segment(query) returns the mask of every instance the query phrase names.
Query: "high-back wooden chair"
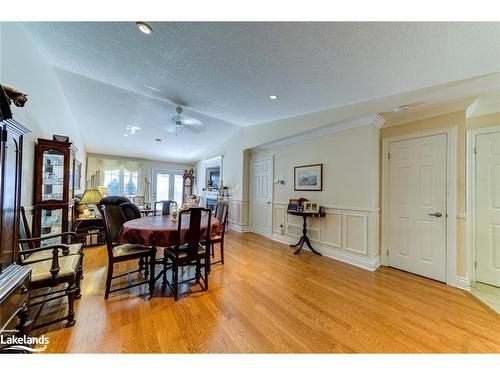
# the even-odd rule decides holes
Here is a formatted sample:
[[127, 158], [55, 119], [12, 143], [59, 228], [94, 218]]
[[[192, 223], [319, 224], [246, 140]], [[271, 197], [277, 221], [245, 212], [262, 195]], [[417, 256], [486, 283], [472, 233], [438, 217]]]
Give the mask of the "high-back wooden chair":
[[216, 235], [211, 237], [211, 251], [212, 259], [215, 255], [215, 244], [220, 244], [220, 251], [221, 255], [220, 260], [215, 261], [211, 263], [212, 265], [220, 263], [224, 265], [224, 240], [225, 232], [227, 221], [229, 205], [228, 202], [219, 201], [216, 206], [214, 216], [219, 220], [220, 224], [220, 233]]
[[[208, 276], [210, 264], [210, 254], [211, 210], [200, 207], [196, 207], [185, 210], [179, 211], [177, 236], [175, 245], [164, 249], [164, 268], [165, 276], [168, 266], [167, 262], [170, 261], [172, 272], [172, 280], [171, 284], [165, 277], [164, 281], [168, 284], [174, 295], [174, 300], [178, 300], [179, 290], [179, 285], [191, 281], [195, 281], [200, 284], [200, 279], [203, 279], [204, 290], [208, 290]], [[193, 265], [196, 267], [195, 272], [195, 277], [187, 280], [179, 281], [179, 268]], [[189, 226], [184, 236], [181, 235], [183, 224], [189, 219]], [[207, 217], [207, 226], [204, 234], [202, 230], [203, 215]], [[201, 268], [204, 267], [204, 276], [201, 275]]]
[[137, 206], [143, 206], [145, 203], [145, 196], [141, 195], [137, 195], [132, 198], [133, 203]]
[[[102, 214], [105, 226], [106, 238], [106, 243], [108, 255], [108, 267], [105, 291], [105, 299], [108, 299], [110, 293], [145, 284], [149, 284], [149, 290], [151, 294], [154, 289], [154, 275], [156, 248], [145, 246], [138, 244], [120, 244], [118, 241], [119, 233], [123, 223], [129, 220], [126, 213], [134, 211], [131, 206], [136, 208], [134, 204], [130, 202], [121, 202], [105, 201], [100, 206], [100, 210]], [[114, 279], [132, 274], [141, 272], [144, 266], [144, 258], [149, 266], [149, 270], [146, 266], [146, 278], [150, 272], [152, 276], [146, 281], [139, 282], [116, 288], [111, 290], [111, 284]], [[138, 269], [128, 272], [116, 275], [113, 274], [115, 264], [131, 260], [139, 260], [139, 265]]]
[[161, 210], [160, 208], [161, 214], [162, 215], [170, 215], [170, 208], [171, 204], [176, 204], [178, 203], [172, 200], [161, 200], [163, 201], [159, 201], [155, 202], [153, 207], [155, 211], [154, 214], [156, 217], [158, 211], [157, 206], [159, 204], [161, 204]]

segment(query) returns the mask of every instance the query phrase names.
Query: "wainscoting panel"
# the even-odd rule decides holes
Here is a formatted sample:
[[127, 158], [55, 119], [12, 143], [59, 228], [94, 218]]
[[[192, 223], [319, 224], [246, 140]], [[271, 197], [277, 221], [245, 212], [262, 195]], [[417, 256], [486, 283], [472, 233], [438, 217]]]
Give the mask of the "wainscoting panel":
[[345, 213], [343, 216], [343, 232], [344, 242], [343, 246], [345, 250], [364, 255], [368, 255], [368, 214], [362, 213]]
[[240, 200], [236, 200], [230, 199], [229, 204], [228, 218], [229, 228], [236, 231], [240, 232], [244, 232], [248, 231], [248, 205], [249, 207], [248, 201]]
[[[314, 247], [324, 255], [339, 260], [371, 270], [377, 269], [380, 263], [378, 245], [379, 217], [379, 211], [365, 208], [331, 207], [327, 205], [325, 218], [308, 218], [308, 232]], [[273, 206], [273, 239], [281, 242], [290, 243], [295, 242], [302, 233], [302, 217], [287, 214], [287, 204], [275, 202]]]

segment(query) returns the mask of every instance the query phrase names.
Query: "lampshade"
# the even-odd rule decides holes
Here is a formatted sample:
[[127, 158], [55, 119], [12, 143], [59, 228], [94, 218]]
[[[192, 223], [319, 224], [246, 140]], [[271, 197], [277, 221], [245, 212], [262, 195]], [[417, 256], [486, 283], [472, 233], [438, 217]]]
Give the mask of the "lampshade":
[[101, 200], [102, 196], [98, 189], [86, 189], [80, 201], [81, 204], [95, 204], [99, 202]]
[[109, 188], [106, 186], [98, 186], [97, 190], [101, 193], [102, 196], [107, 196], [109, 191]]

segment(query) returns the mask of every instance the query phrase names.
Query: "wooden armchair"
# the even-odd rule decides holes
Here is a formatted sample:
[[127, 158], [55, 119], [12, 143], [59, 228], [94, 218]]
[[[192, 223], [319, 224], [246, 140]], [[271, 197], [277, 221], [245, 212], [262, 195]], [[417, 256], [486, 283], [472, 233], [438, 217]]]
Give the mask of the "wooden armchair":
[[[164, 280], [174, 294], [174, 300], [178, 300], [179, 289], [179, 285], [191, 281], [195, 281], [200, 284], [200, 279], [203, 279], [204, 286], [204, 290], [208, 290], [208, 276], [210, 264], [210, 253], [211, 211], [208, 209], [198, 207], [179, 211], [177, 236], [175, 245], [164, 249], [164, 277], [168, 268], [172, 268], [172, 280], [171, 284], [165, 276]], [[193, 265], [196, 267], [195, 272], [195, 277], [187, 280], [179, 281], [179, 268]], [[183, 239], [181, 237], [182, 229], [182, 224], [186, 216], [189, 216], [189, 228], [186, 232]], [[203, 212], [205, 212], [207, 217], [207, 229], [205, 235], [202, 235], [201, 221]], [[204, 269], [204, 277], [202, 277], [201, 272], [202, 266]]]
[[[74, 300], [80, 297], [81, 293], [80, 282], [83, 276], [82, 259], [82, 244], [74, 244], [56, 243], [40, 246], [41, 241], [60, 238], [64, 241], [77, 236], [75, 232], [69, 232], [34, 238], [31, 235], [27, 222], [24, 208], [21, 208], [21, 223], [19, 233], [19, 263], [30, 268], [32, 272], [31, 281], [31, 291], [41, 290], [41, 293], [32, 293], [29, 308], [42, 307], [47, 302], [61, 298], [68, 297], [68, 315], [33, 327], [38, 328], [62, 321], [67, 320], [66, 326], [69, 327], [75, 324]], [[65, 290], [56, 287], [67, 284]]]

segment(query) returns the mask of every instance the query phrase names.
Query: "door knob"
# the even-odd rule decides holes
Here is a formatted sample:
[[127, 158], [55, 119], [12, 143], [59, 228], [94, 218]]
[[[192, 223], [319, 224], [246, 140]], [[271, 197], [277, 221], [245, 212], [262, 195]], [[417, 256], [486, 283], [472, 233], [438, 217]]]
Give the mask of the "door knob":
[[268, 201], [267, 204], [270, 204], [272, 202]]
[[437, 212], [428, 214], [430, 216], [441, 217], [442, 215], [442, 213], [440, 212]]

